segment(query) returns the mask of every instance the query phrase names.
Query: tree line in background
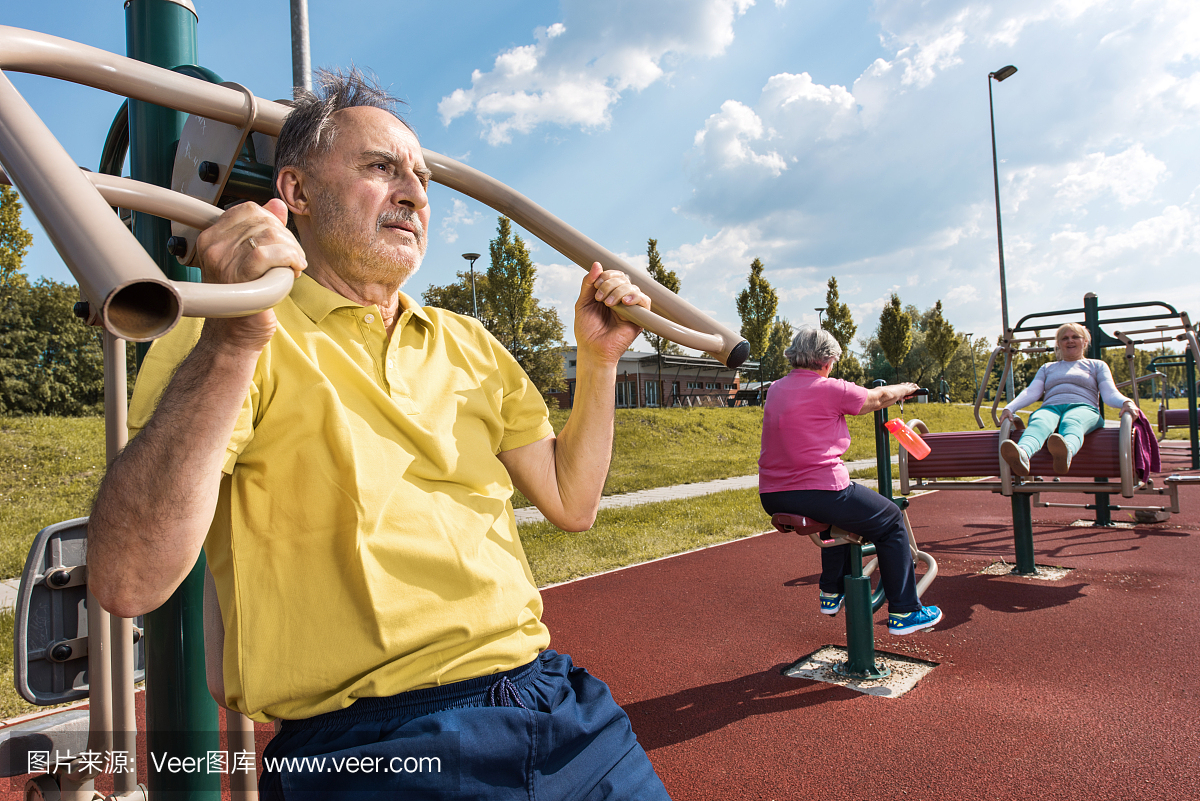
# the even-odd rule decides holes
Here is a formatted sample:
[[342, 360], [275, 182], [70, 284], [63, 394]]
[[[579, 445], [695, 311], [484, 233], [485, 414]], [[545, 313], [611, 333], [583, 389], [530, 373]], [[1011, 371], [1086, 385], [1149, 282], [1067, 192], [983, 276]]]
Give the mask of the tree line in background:
[[[33, 238], [21, 225], [22, 205], [16, 190], [0, 185], [0, 415], [95, 415], [103, 411], [103, 369], [102, 332], [76, 318], [72, 309], [80, 296], [76, 287], [44, 278], [32, 283], [23, 271], [23, 261]], [[828, 279], [821, 324], [841, 345], [843, 354], [832, 375], [864, 386], [876, 379], [914, 382], [954, 401], [971, 401], [981, 380], [992, 394], [1001, 383], [1002, 360], [983, 376], [993, 345], [985, 338], [959, 333], [945, 317], [941, 300], [923, 312], [892, 293], [872, 334], [857, 340], [857, 354], [850, 347], [859, 329], [847, 304], [841, 302], [836, 277]], [[533, 295], [537, 271], [526, 245], [507, 218], [499, 217], [496, 237], [489, 244], [490, 265], [472, 280], [469, 273], [460, 271], [454, 284], [430, 287], [421, 295], [424, 303], [470, 316], [477, 304], [480, 321], [512, 354], [544, 396], [564, 388], [564, 326], [555, 309], [541, 304]], [[784, 354], [796, 332], [791, 322], [779, 314], [779, 296], [766, 278], [764, 264], [756, 257], [751, 265], [746, 287], [735, 298], [742, 332], [760, 369], [743, 379], [769, 382], [786, 375], [791, 368]], [[680, 292], [681, 280], [663, 264], [655, 239], [648, 239], [648, 273], [671, 292]], [[1053, 353], [1015, 355], [1014, 378], [1018, 388], [1027, 386], [1040, 366], [1054, 358]], [[1127, 380], [1130, 372], [1122, 351], [1111, 347], [1102, 354], [1118, 382]], [[1155, 351], [1136, 350], [1134, 368], [1138, 376], [1148, 373], [1150, 359], [1179, 352], [1163, 347]], [[657, 355], [681, 355], [683, 351], [670, 341], [645, 331], [644, 337]], [[1160, 385], [1178, 394], [1183, 388], [1182, 370], [1174, 369]], [[129, 350], [131, 376], [134, 348]]]
[[[929, 389], [933, 398], [944, 397], [958, 401], [972, 400], [976, 393], [978, 371], [985, 368], [990, 351], [989, 343], [956, 332], [944, 315], [941, 300], [924, 312], [911, 305], [905, 307], [894, 292], [885, 305], [873, 333], [858, 340], [858, 354], [850, 348], [859, 329], [848, 305], [841, 301], [836, 277], [828, 279], [820, 326], [836, 339], [843, 352], [831, 375], [864, 386], [879, 378], [889, 383], [911, 381]], [[737, 297], [738, 311], [742, 321], [741, 335], [750, 343], [751, 358], [759, 360], [758, 380], [769, 382], [785, 376], [791, 367], [784, 354], [796, 331], [787, 319], [778, 315], [778, 295], [764, 276], [764, 265], [757, 257], [751, 265], [747, 285]]]
[[421, 295], [424, 304], [471, 316], [477, 304], [479, 321], [512, 355], [544, 397], [563, 389], [565, 384], [562, 350], [565, 345], [563, 324], [554, 308], [542, 305], [533, 295], [537, 271], [524, 240], [512, 231], [512, 223], [507, 217], [499, 217], [497, 235], [489, 244], [490, 263], [486, 271], [472, 277], [469, 272], [457, 272], [457, 282], [444, 286], [431, 286]]
[[103, 410], [103, 349], [101, 329], [86, 325], [74, 315], [73, 309], [80, 296], [77, 287], [44, 278], [32, 283], [23, 271], [23, 262], [33, 237], [21, 224], [22, 206], [17, 191], [0, 185], [0, 416], [38, 415], [75, 416], [100, 414]]
[[[969, 333], [958, 333], [945, 316], [941, 300], [923, 312], [913, 305], [903, 305], [897, 293], [892, 293], [881, 312], [874, 332], [858, 340], [858, 354], [849, 348], [858, 330], [848, 306], [840, 300], [836, 277], [827, 281], [825, 304], [820, 325], [837, 340], [844, 353], [830, 375], [865, 386], [878, 379], [891, 383], [910, 381], [928, 389], [933, 399], [943, 398], [958, 402], [972, 402], [982, 381], [990, 398], [1002, 384], [1003, 360], [999, 358], [988, 375], [983, 375], [995, 343]], [[742, 322], [741, 334], [751, 345], [751, 358], [760, 361], [759, 374], [750, 378], [768, 382], [783, 377], [791, 369], [784, 353], [796, 331], [787, 319], [779, 315], [778, 295], [764, 276], [765, 267], [757, 257], [752, 263], [746, 286], [737, 297], [737, 309]], [[1017, 353], [1013, 362], [1014, 381], [1018, 391], [1029, 383], [1041, 365], [1054, 359], [1053, 351], [1039, 354]], [[1122, 351], [1111, 347], [1101, 354], [1118, 383], [1129, 379], [1129, 369]], [[1156, 351], [1136, 350], [1134, 369], [1137, 375], [1146, 375], [1151, 358], [1177, 352], [1163, 347]], [[1177, 393], [1182, 389], [1182, 370], [1175, 370], [1164, 384]], [[1054, 331], [1046, 331], [1051, 349]], [[1150, 394], [1149, 386], [1142, 386], [1142, 395]]]

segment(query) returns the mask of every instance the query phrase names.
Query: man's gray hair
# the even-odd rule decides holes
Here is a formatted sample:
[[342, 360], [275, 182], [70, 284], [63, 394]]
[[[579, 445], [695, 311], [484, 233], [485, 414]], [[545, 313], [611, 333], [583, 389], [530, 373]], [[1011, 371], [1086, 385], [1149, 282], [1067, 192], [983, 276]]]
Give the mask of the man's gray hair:
[[411, 131], [411, 127], [397, 114], [396, 105], [404, 103], [378, 86], [374, 78], [353, 66], [345, 70], [318, 69], [315, 74], [316, 91], [301, 90], [292, 104], [294, 108], [288, 115], [278, 137], [275, 161], [275, 179], [282, 167], [293, 166], [303, 170], [309, 167], [314, 154], [328, 151], [332, 146], [337, 132], [333, 116], [340, 110], [356, 107], [372, 107], [381, 109], [391, 114]]
[[795, 336], [790, 347], [785, 351], [785, 355], [794, 368], [818, 370], [838, 360], [842, 354], [841, 346], [827, 330], [804, 327]]

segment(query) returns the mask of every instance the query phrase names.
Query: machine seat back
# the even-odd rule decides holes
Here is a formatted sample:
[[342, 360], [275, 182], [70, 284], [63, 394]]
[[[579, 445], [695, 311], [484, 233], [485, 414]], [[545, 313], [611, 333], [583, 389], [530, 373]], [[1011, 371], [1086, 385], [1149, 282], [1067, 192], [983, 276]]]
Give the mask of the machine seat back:
[[[923, 460], [907, 459], [908, 477], [916, 479], [959, 478], [997, 475], [999, 471], [999, 431], [976, 431], [921, 434], [931, 448], [931, 453]], [[1119, 428], [1104, 428], [1088, 434], [1078, 454], [1074, 457], [1068, 477], [1098, 477], [1117, 478], [1121, 477], [1119, 451]], [[1033, 475], [1054, 476], [1053, 461], [1049, 453], [1043, 448], [1031, 458], [1031, 471]], [[1010, 437], [1018, 441], [1021, 432], [1014, 430]]]

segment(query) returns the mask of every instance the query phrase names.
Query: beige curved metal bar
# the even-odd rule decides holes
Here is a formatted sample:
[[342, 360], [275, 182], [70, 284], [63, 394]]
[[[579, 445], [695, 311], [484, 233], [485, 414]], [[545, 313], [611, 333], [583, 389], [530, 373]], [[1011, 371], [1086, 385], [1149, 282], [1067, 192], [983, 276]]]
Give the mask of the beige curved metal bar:
[[[0, 73], [0, 160], [88, 297], [100, 309], [100, 319], [109, 330], [128, 340], [146, 341], [165, 334], [183, 314], [199, 315], [202, 306], [211, 317], [210, 301], [230, 316], [252, 312], [241, 310], [242, 296], [229, 288], [197, 290], [196, 285], [168, 281], [123, 226], [92, 191], [54, 137], [7, 79]], [[276, 137], [289, 110], [285, 104], [261, 100], [236, 89], [215, 85], [61, 38], [0, 25], [0, 68], [64, 79]], [[428, 150], [424, 154], [434, 180], [492, 206], [586, 269], [595, 261], [628, 272], [651, 299], [657, 314], [637, 307], [622, 307], [617, 312], [651, 331], [683, 345], [707, 352], [730, 367], [742, 364], [750, 347], [737, 335], [659, 285], [644, 271], [632, 266], [505, 185], [457, 161]]]
[[1001, 495], [1011, 497], [1013, 484], [1011, 468], [1000, 454], [999, 447], [1002, 443], [1010, 438], [1014, 418], [1005, 418], [1000, 422], [999, 431], [999, 437], [997, 443], [997, 456], [999, 468], [999, 476], [1001, 484]]
[[[1000, 426], [1000, 420], [997, 411], [1001, 396], [1000, 390], [998, 386], [991, 408], [991, 416], [993, 421], [996, 426]], [[1011, 346], [1005, 348], [1005, 362], [1003, 371], [1001, 372], [1001, 376], [1007, 376], [1012, 367], [1013, 353]], [[1014, 398], [1008, 398], [1010, 404]]]
[[253, 130], [276, 137], [290, 108], [280, 103], [259, 101], [255, 117], [248, 120], [247, 98], [241, 91], [213, 84], [59, 37], [8, 26], [0, 26], [0, 69], [42, 75], [73, 82], [238, 126], [248, 125]]
[[1121, 489], [1121, 495], [1126, 498], [1132, 498], [1137, 484], [1136, 473], [1133, 462], [1133, 446], [1132, 442], [1134, 413], [1127, 411], [1121, 413], [1120, 424], [1120, 435], [1118, 447]]
[[1191, 349], [1194, 359], [1200, 363], [1200, 342], [1198, 340], [1196, 331], [1189, 326], [1185, 330], [1184, 334], [1187, 342], [1187, 346]]
[[[242, 316], [259, 312], [273, 307], [289, 294], [294, 281], [294, 271], [287, 267], [273, 268], [255, 281], [230, 285], [178, 282], [173, 285], [183, 300], [183, 316], [223, 318]], [[202, 230], [215, 223], [222, 213], [220, 209], [188, 196], [146, 183], [90, 172], [85, 174], [107, 202], [111, 205], [168, 218]]]
[[921, 551], [917, 545], [907, 510], [902, 513], [909, 540], [910, 550], [914, 563], [919, 561], [924, 563], [927, 569], [918, 582], [916, 588], [916, 592], [919, 598], [938, 575], [938, 566], [934, 557], [926, 552]]
[[[980, 414], [980, 410], [988, 385], [987, 380], [981, 382], [977, 391], [977, 395], [973, 411], [974, 416], [979, 428], [984, 429], [985, 425]], [[1003, 350], [1003, 346], [999, 346], [993, 350], [982, 376], [990, 377], [997, 355]]]
[[[168, 332], [185, 313], [191, 316], [236, 316], [261, 310], [260, 287], [217, 287], [169, 281], [163, 274], [7, 78], [0, 73], [0, 162], [74, 275], [107, 331], [130, 341], [150, 341]], [[276, 133], [287, 109], [277, 104], [258, 104], [257, 118], [253, 119], [256, 107], [243, 93], [203, 82], [56, 37], [0, 25], [0, 67], [66, 79], [129, 96]], [[279, 276], [274, 275], [266, 283], [278, 288]], [[143, 211], [170, 216], [152, 208]]]
[[500, 182], [473, 168], [426, 149], [424, 158], [436, 181], [484, 203], [507, 216], [587, 271], [594, 262], [600, 262], [605, 268], [618, 269], [630, 275], [652, 302], [655, 312], [650, 312], [640, 307], [618, 307], [618, 313], [643, 327], [682, 345], [705, 352], [729, 366], [740, 365], [748, 353], [748, 346], [742, 347], [742, 337], [712, 320], [686, 301], [660, 285], [646, 271], [632, 265], [555, 217], [544, 209]]

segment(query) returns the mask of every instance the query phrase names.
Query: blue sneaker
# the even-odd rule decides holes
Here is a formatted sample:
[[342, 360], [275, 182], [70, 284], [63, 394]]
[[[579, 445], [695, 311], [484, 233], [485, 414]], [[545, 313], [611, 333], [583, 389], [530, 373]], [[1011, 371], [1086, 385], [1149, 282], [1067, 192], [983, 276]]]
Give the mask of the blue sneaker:
[[837, 614], [843, 606], [845, 596], [844, 593], [838, 594], [829, 594], [822, 591], [819, 594], [820, 610], [822, 614], [831, 616]]
[[928, 606], [911, 613], [889, 613], [888, 624], [889, 633], [893, 635], [904, 635], [932, 627], [942, 619], [942, 612], [937, 606]]

